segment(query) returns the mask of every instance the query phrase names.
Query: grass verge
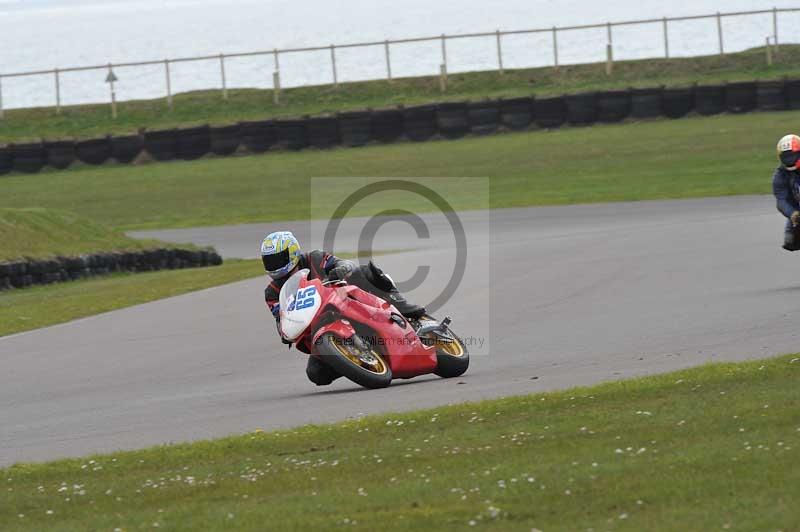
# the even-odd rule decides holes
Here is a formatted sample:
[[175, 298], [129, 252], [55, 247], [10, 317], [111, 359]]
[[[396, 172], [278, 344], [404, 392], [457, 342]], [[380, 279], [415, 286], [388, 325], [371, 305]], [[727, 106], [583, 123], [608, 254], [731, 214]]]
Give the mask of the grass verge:
[[229, 101], [223, 101], [219, 90], [179, 94], [174, 97], [174, 110], [169, 111], [164, 99], [124, 102], [119, 104], [119, 119], [112, 120], [108, 104], [66, 107], [59, 116], [52, 107], [9, 110], [0, 124], [0, 142], [75, 137], [93, 137], [111, 133], [131, 133], [143, 127], [153, 129], [209, 123], [216, 124], [258, 119], [326, 113], [398, 104], [414, 104], [457, 100], [520, 96], [534, 93], [540, 96], [592, 90], [663, 85], [679, 85], [800, 76], [800, 45], [781, 45], [776, 64], [768, 68], [763, 48], [720, 56], [624, 61], [616, 61], [613, 77], [606, 76], [604, 63], [568, 66], [510, 70], [501, 75], [495, 71], [453, 74], [448, 77], [448, 93], [440, 93], [438, 76], [378, 81], [345, 83], [338, 89], [330, 85], [284, 89], [280, 106], [274, 104], [271, 90], [242, 89], [229, 91]]
[[263, 275], [263, 267], [259, 260], [243, 260], [227, 259], [222, 266], [141, 273], [116, 273], [105, 277], [9, 291], [0, 294], [0, 336], [22, 332], [139, 304]]
[[763, 361], [710, 365], [675, 373], [560, 392], [494, 400], [269, 433], [259, 432], [216, 440], [42, 464], [22, 464], [0, 471], [0, 520], [6, 530], [166, 529], [171, 530], [335, 530], [458, 530], [469, 528], [496, 530], [792, 530], [800, 520], [800, 468], [796, 467], [800, 443], [800, 397], [797, 393], [800, 358], [787, 356]]
[[[316, 176], [417, 177], [491, 177], [491, 204], [493, 208], [525, 206], [769, 193], [771, 174], [775, 166], [773, 143], [800, 119], [800, 111], [664, 120], [500, 135], [482, 138], [295, 153], [273, 153], [262, 156], [226, 158], [135, 166], [89, 168], [3, 178], [0, 207], [37, 206], [75, 212], [110, 227], [132, 229], [213, 225], [307, 218], [309, 214], [309, 179]], [[485, 196], [475, 199], [455, 182], [446, 196], [456, 210], [485, 206]], [[402, 205], [361, 202], [353, 214], [365, 214]]]
[[64, 211], [56, 211], [39, 208], [0, 208], [0, 261], [19, 259], [24, 257], [37, 258], [59, 256], [73, 256], [110, 251], [133, 251], [151, 248], [164, 244], [156, 241], [135, 240], [95, 222]]

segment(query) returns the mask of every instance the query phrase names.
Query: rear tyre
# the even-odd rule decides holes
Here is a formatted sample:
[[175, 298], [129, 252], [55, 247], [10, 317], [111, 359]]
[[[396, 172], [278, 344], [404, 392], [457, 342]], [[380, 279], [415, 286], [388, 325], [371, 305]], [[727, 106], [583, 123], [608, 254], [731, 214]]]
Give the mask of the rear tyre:
[[392, 380], [391, 368], [381, 354], [371, 348], [357, 336], [347, 339], [342, 339], [331, 333], [324, 333], [317, 342], [316, 349], [324, 362], [338, 373], [363, 387], [373, 389], [384, 388], [390, 385]]

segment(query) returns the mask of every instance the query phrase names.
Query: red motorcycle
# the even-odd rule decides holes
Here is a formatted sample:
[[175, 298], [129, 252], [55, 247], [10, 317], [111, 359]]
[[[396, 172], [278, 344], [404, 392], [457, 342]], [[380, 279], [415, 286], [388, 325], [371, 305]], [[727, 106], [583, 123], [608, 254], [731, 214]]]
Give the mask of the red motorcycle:
[[319, 358], [338, 373], [366, 388], [380, 388], [389, 386], [393, 378], [406, 379], [430, 373], [446, 378], [459, 376], [467, 370], [469, 363], [469, 353], [462, 340], [450, 330], [450, 318], [439, 321], [427, 315], [418, 320], [409, 321], [399, 313], [395, 307], [381, 298], [343, 281], [322, 281], [318, 279], [308, 279], [309, 269], [303, 269], [292, 275], [282, 288], [280, 294], [280, 332], [284, 339], [294, 343], [300, 351]]

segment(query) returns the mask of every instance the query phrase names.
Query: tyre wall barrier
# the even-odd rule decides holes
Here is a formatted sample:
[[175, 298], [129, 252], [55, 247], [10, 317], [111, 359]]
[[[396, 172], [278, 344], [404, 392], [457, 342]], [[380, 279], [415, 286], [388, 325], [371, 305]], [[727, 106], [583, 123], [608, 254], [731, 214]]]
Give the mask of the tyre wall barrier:
[[234, 125], [215, 127], [210, 128], [210, 151], [216, 155], [223, 156], [228, 156], [234, 154], [238, 149], [241, 143], [241, 126], [237, 124]]
[[756, 96], [756, 105], [759, 110], [770, 111], [778, 111], [787, 109], [787, 101], [785, 89], [785, 83], [782, 81], [762, 81], [757, 83]]
[[112, 158], [121, 163], [132, 163], [146, 150], [156, 161], [199, 158], [210, 152], [220, 156], [233, 155], [241, 146], [253, 153], [262, 153], [274, 148], [296, 150], [308, 147], [327, 148], [335, 145], [362, 146], [372, 141], [390, 143], [406, 138], [413, 141], [424, 141], [439, 135], [448, 138], [458, 138], [470, 133], [477, 135], [492, 134], [502, 127], [506, 130], [526, 130], [534, 124], [542, 128], [555, 128], [567, 123], [581, 125], [597, 122], [618, 122], [627, 118], [682, 117], [693, 110], [702, 116], [726, 112], [741, 113], [755, 110], [776, 111], [786, 109], [800, 109], [800, 80], [742, 82], [691, 88], [647, 88], [576, 94], [547, 98], [523, 97], [475, 102], [450, 102], [389, 109], [343, 112], [333, 117], [308, 117], [290, 120], [245, 121], [234, 125], [148, 131], [138, 135], [112, 136], [75, 142], [65, 141], [13, 144], [0, 147], [0, 176], [15, 171], [29, 173], [39, 172], [45, 165], [57, 169], [67, 169], [76, 159], [89, 164], [101, 164]]
[[468, 111], [468, 107], [466, 102], [457, 102], [453, 103], [442, 103], [437, 106], [436, 115], [437, 128], [440, 134], [447, 139], [454, 139], [462, 137], [469, 133], [470, 125]]
[[76, 142], [75, 147], [75, 152], [78, 159], [82, 162], [93, 165], [99, 165], [104, 163], [111, 158], [111, 144], [108, 138], [91, 139]]
[[736, 113], [742, 113], [751, 111], [756, 108], [757, 101], [756, 82], [742, 82], [740, 83], [730, 83], [725, 86], [725, 93], [726, 107], [729, 112]]
[[277, 129], [274, 121], [269, 120], [263, 121], [246, 121], [240, 122], [241, 143], [246, 149], [252, 153], [262, 153], [270, 149], [277, 142]]
[[[276, 132], [276, 140], [275, 147], [279, 149], [299, 150], [308, 146], [308, 141], [306, 124], [306, 120], [280, 120], [275, 122]], [[318, 130], [321, 135], [322, 133]]]
[[557, 128], [564, 124], [566, 120], [566, 105], [563, 97], [558, 97], [544, 98], [540, 99], [538, 98], [533, 100], [533, 115], [535, 124], [542, 128]]
[[631, 107], [631, 100], [630, 91], [606, 91], [597, 93], [597, 121], [610, 123], [622, 121], [630, 115]]
[[0, 175], [6, 174], [12, 171], [13, 167], [13, 154], [12, 150], [8, 147], [0, 147]]
[[351, 112], [339, 113], [337, 117], [339, 125], [339, 131], [341, 138], [341, 143], [346, 146], [353, 147], [358, 147], [366, 145], [371, 139], [371, 113], [368, 111]]
[[[307, 139], [307, 144], [313, 147], [323, 149], [330, 148], [341, 143], [341, 138], [339, 130], [339, 122], [337, 118], [333, 117], [313, 117], [305, 119], [305, 132]], [[298, 145], [298, 147], [289, 149], [301, 149], [305, 145]]]
[[192, 160], [197, 159], [206, 155], [210, 152], [211, 147], [210, 130], [209, 125], [198, 126], [198, 127], [179, 129], [175, 131], [175, 148], [177, 158], [185, 160]]
[[500, 125], [500, 106], [498, 101], [487, 101], [478, 102], [469, 102], [467, 105], [467, 110], [470, 132], [476, 135], [485, 135], [495, 133]]
[[784, 86], [784, 92], [786, 99], [788, 108], [793, 110], [800, 109], [800, 80], [786, 80]]
[[113, 158], [120, 163], [131, 163], [141, 154], [144, 149], [144, 143], [143, 138], [139, 135], [125, 135], [127, 136], [111, 137], [111, 153]]
[[0, 262], [0, 290], [74, 280], [116, 272], [141, 272], [168, 269], [178, 269], [220, 265], [223, 261], [220, 255], [213, 249], [194, 250], [165, 248], [131, 252], [113, 252], [71, 257], [59, 257], [47, 259], [29, 259], [12, 262]]
[[403, 113], [404, 131], [407, 138], [413, 141], [425, 141], [436, 135], [437, 131], [436, 116], [436, 105], [422, 105], [412, 107], [404, 108]]
[[531, 97], [516, 98], [503, 100], [499, 101], [501, 122], [505, 127], [511, 130], [523, 130], [529, 128], [533, 122], [534, 112], [534, 99]]
[[144, 146], [147, 152], [157, 161], [168, 161], [176, 158], [176, 130], [170, 128], [169, 130], [149, 131], [144, 133]]
[[397, 141], [404, 135], [405, 130], [403, 110], [399, 109], [387, 109], [383, 110], [373, 111], [370, 116], [370, 121], [371, 139], [384, 143], [389, 143]]
[[56, 141], [54, 142], [45, 142], [44, 145], [47, 157], [47, 164], [51, 167], [58, 169], [66, 169], [76, 160], [75, 145], [74, 141]]
[[714, 85], [702, 86], [695, 87], [695, 109], [700, 115], [708, 116], [723, 113], [726, 109], [726, 104], [725, 87], [720, 85]]
[[567, 120], [570, 124], [577, 125], [588, 125], [593, 123], [597, 120], [596, 93], [579, 93], [581, 94], [565, 95], [565, 99], [567, 116]]
[[659, 117], [662, 113], [662, 102], [663, 88], [657, 88], [630, 89], [631, 105], [630, 117], [637, 119], [645, 119]]
[[695, 106], [694, 88], [672, 88], [663, 90], [662, 95], [662, 107], [664, 116], [675, 119], [683, 117], [693, 110]]
[[30, 143], [28, 144], [14, 144], [10, 146], [12, 152], [13, 164], [13, 169], [20, 172], [27, 173], [35, 173], [40, 171], [47, 161], [43, 143]]

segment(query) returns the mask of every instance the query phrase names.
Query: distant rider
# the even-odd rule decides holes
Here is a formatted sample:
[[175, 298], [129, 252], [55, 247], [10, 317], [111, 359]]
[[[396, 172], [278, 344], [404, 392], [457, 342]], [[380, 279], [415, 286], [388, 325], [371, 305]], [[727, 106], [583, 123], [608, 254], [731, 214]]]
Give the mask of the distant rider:
[[800, 139], [798, 135], [791, 134], [783, 137], [779, 142], [777, 147], [778, 157], [781, 163], [773, 175], [773, 193], [776, 199], [777, 208], [787, 219], [785, 228], [783, 249], [790, 251], [800, 251]]
[[[281, 288], [293, 273], [301, 269], [311, 270], [308, 277], [312, 279], [344, 280], [382, 298], [396, 307], [399, 312], [409, 319], [418, 319], [424, 315], [425, 311], [424, 307], [409, 303], [398, 291], [393, 281], [371, 262], [367, 265], [360, 266], [349, 260], [340, 259], [328, 252], [316, 250], [305, 253], [301, 251], [299, 241], [289, 230], [269, 233], [262, 242], [261, 251], [263, 265], [272, 280], [265, 290], [266, 303], [279, 325], [279, 297]], [[306, 372], [309, 379], [317, 385], [327, 385], [340, 376], [317, 358], [312, 356], [308, 360]], [[282, 338], [283, 343], [289, 343]]]

